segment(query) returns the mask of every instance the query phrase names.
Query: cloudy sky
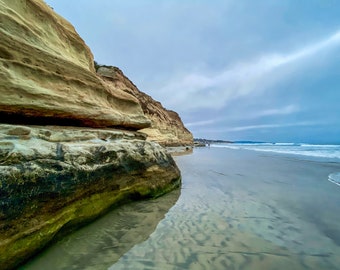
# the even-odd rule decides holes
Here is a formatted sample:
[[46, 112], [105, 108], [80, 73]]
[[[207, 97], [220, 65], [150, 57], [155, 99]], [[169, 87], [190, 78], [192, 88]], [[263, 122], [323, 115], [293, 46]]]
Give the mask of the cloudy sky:
[[232, 140], [251, 140], [289, 142], [340, 143], [340, 1], [336, 0], [155, 0], [85, 0], [79, 1], [59, 0], [45, 0], [55, 11], [70, 21], [91, 49], [97, 63], [118, 66], [143, 91], [162, 103], [167, 108], [177, 111], [186, 125], [193, 133], [195, 137]]

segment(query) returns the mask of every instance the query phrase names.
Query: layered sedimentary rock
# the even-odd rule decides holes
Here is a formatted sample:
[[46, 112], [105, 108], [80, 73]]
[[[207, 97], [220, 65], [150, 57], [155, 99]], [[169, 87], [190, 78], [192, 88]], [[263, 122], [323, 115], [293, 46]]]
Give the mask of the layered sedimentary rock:
[[106, 211], [111, 207], [126, 201], [144, 198], [156, 197], [179, 186], [180, 182], [180, 173], [173, 160], [162, 147], [155, 143], [145, 141], [145, 137], [139, 133], [128, 131], [91, 129], [68, 127], [35, 127], [7, 125], [0, 125], [0, 269], [9, 269], [31, 256], [43, 247], [61, 231], [71, 229], [79, 224], [85, 223]]
[[41, 0], [0, 0], [0, 259], [0, 269], [11, 269], [41, 249], [57, 235], [91, 220], [119, 203], [141, 198], [158, 196], [177, 187], [180, 182], [180, 173], [172, 158], [157, 144], [146, 140], [146, 135], [135, 130], [150, 127], [151, 121], [145, 116], [138, 99], [133, 95], [96, 75], [93, 65], [93, 57], [89, 49], [70, 24], [58, 15]]
[[123, 73], [118, 67], [100, 66], [96, 72], [105, 80], [107, 85], [124, 90], [125, 92], [133, 95], [138, 99], [146, 116], [151, 120], [151, 127], [140, 130], [148, 135], [148, 140], [157, 142], [165, 146], [193, 145], [193, 137], [190, 131], [186, 129], [181, 119], [177, 113], [173, 111], [165, 109], [160, 102], [154, 100], [153, 98], [139, 90]]
[[133, 129], [138, 129], [150, 126], [150, 121], [145, 117], [137, 99], [118, 88], [106, 87], [105, 83], [95, 74], [92, 53], [70, 23], [58, 15], [41, 0], [34, 0], [22, 1], [16, 0], [10, 1], [0, 0], [0, 97], [0, 117], [8, 122], [43, 124], [77, 125], [97, 127], [114, 126], [121, 126]]

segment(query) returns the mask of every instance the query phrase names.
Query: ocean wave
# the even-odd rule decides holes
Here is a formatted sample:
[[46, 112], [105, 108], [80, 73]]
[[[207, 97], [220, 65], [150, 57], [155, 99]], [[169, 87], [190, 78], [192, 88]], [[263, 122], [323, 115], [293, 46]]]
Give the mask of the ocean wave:
[[326, 144], [309, 144], [301, 143], [303, 144], [299, 144], [303, 147], [312, 147], [327, 148], [339, 148], [340, 146], [340, 145]]
[[222, 148], [237, 149], [242, 149], [242, 147], [234, 145], [235, 144], [227, 144], [229, 145], [223, 144], [211, 144], [210, 147]]
[[340, 186], [340, 172], [336, 172], [338, 173], [332, 173], [328, 176], [328, 180], [333, 183], [339, 186]]
[[211, 147], [219, 147], [233, 149], [243, 149], [256, 151], [267, 152], [271, 152], [285, 154], [289, 154], [306, 156], [318, 158], [340, 159], [340, 145], [330, 145], [310, 144], [288, 143], [255, 143], [251, 144], [245, 143], [246, 144], [240, 143], [234, 143], [236, 144], [230, 143], [232, 144], [212, 144]]
[[280, 143], [274, 143], [274, 145], [281, 146], [301, 146], [301, 144], [299, 143], [292, 143], [286, 142], [288, 143], [282, 142], [278, 142]]

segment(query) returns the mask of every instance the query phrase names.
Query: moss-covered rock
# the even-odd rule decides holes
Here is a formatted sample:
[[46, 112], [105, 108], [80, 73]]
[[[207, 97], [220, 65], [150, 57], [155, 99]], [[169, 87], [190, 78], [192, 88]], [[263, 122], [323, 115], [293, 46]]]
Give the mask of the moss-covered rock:
[[102, 214], [112, 207], [127, 201], [145, 198], [157, 197], [179, 186], [180, 182], [180, 173], [171, 156], [167, 154], [165, 150], [157, 144], [145, 141], [143, 135], [135, 132], [81, 128], [43, 127], [29, 127], [6, 125], [0, 125], [0, 265], [2, 269], [9, 269], [22, 262], [40, 250], [58, 235], [90, 221]]

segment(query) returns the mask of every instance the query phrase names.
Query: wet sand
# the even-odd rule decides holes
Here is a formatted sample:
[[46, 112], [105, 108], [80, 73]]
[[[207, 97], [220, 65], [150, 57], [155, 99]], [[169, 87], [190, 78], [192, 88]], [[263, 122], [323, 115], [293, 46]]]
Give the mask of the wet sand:
[[[99, 229], [95, 224], [83, 234], [77, 231], [78, 243], [70, 237], [44, 253], [22, 269], [41, 269], [36, 267], [45, 263], [46, 269], [171, 269], [276, 269], [280, 270], [307, 269], [339, 269], [340, 261], [340, 187], [327, 180], [330, 173], [340, 171], [340, 163], [301, 159], [291, 156], [240, 150], [213, 148], [197, 148], [192, 155], [174, 157], [181, 170], [183, 183], [179, 200], [173, 205], [169, 204], [157, 218], [153, 218], [157, 210], [146, 218], [133, 219], [136, 216], [144, 217], [143, 209], [148, 209], [147, 205], [155, 201], [142, 202], [130, 205], [129, 217], [119, 221], [112, 219]], [[86, 236], [99, 231], [108, 231], [100, 237], [100, 241]], [[82, 255], [72, 254], [65, 255], [68, 246], [73, 246]], [[119, 246], [127, 242], [131, 242], [128, 247], [118, 252]], [[149, 226], [146, 220], [155, 220], [157, 225]], [[125, 242], [119, 239], [124, 230]], [[143, 235], [139, 241], [133, 241], [139, 235]], [[84, 243], [90, 246], [96, 245], [95, 249], [87, 247]], [[136, 228], [142, 229], [136, 235]]]
[[180, 189], [179, 189], [156, 199], [130, 203], [113, 210], [103, 217], [83, 228], [64, 238], [48, 248], [19, 269], [42, 270], [58, 270], [62, 269], [66, 270], [73, 269], [107, 269], [123, 255], [134, 246], [146, 240], [155, 229], [160, 221], [179, 198], [180, 194]]

